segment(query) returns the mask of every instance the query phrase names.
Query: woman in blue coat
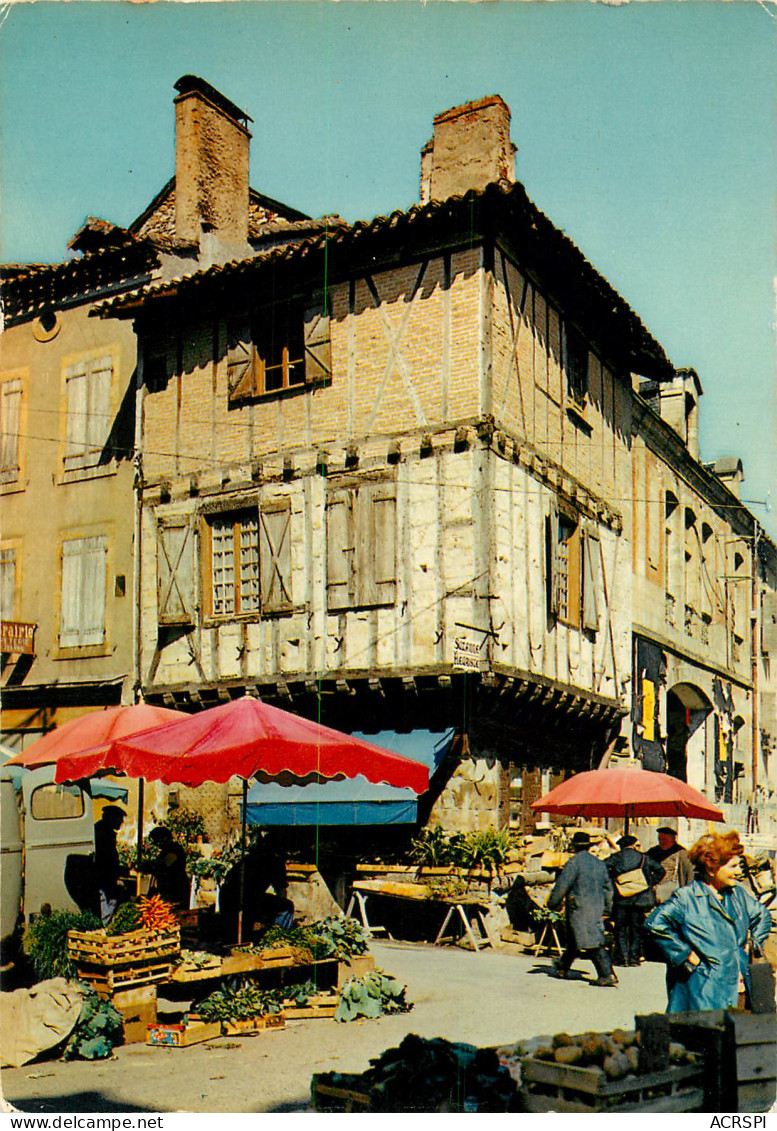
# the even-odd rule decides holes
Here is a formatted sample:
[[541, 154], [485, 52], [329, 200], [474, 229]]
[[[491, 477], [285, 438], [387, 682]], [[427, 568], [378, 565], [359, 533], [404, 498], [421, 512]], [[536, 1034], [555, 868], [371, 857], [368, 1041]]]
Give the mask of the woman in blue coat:
[[749, 987], [749, 962], [746, 947], [748, 937], [759, 946], [769, 934], [771, 921], [768, 911], [737, 883], [743, 849], [736, 833], [704, 835], [688, 852], [696, 870], [696, 880], [676, 891], [669, 900], [655, 908], [646, 921], [646, 927], [656, 940], [667, 958], [668, 1012], [720, 1009], [737, 1005], [740, 992]]

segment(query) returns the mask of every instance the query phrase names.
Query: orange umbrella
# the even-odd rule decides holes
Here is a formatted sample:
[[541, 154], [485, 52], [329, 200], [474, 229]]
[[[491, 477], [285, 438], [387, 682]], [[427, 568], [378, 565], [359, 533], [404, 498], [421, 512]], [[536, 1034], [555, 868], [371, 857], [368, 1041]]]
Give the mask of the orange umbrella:
[[608, 768], [576, 774], [533, 803], [531, 807], [535, 812], [545, 812], [584, 817], [622, 817], [626, 819], [642, 816], [671, 816], [721, 821], [725, 819], [723, 813], [702, 794], [684, 782], [669, 775], [650, 771]]
[[[33, 768], [58, 762], [63, 757], [68, 757], [90, 748], [107, 744], [116, 739], [125, 738], [143, 731], [189, 717], [185, 713], [143, 703], [115, 707], [82, 715], [45, 734], [20, 753], [8, 760], [7, 764]], [[87, 776], [105, 767], [97, 766]]]

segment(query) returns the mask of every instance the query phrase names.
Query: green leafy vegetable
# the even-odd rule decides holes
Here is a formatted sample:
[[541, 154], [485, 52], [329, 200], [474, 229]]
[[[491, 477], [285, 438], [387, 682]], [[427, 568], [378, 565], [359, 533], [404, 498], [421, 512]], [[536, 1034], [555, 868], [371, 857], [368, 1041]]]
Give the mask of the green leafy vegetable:
[[102, 924], [99, 918], [88, 912], [52, 912], [48, 914], [41, 914], [32, 919], [24, 933], [22, 943], [23, 952], [30, 960], [38, 980], [44, 980], [56, 977], [75, 978], [77, 973], [75, 965], [68, 955], [67, 940], [68, 931], [73, 930], [86, 932], [101, 928]]

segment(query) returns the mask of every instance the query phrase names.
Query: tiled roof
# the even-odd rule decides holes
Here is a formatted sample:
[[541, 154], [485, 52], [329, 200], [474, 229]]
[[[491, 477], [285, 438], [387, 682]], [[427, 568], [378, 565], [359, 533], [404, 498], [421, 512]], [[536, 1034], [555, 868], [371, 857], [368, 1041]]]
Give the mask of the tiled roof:
[[308, 239], [183, 276], [149, 284], [99, 304], [93, 313], [115, 317], [149, 303], [228, 280], [286, 264], [304, 269], [306, 263], [317, 264], [325, 248], [329, 278], [333, 281], [369, 252], [370, 266], [377, 266], [382, 250], [410, 258], [423, 252], [425, 245], [451, 246], [456, 243], [471, 246], [489, 239], [501, 239], [510, 245], [519, 265], [538, 279], [551, 300], [558, 303], [567, 316], [581, 325], [595, 342], [597, 336], [613, 350], [617, 348], [620, 363], [631, 370], [661, 379], [675, 373], [659, 342], [654, 339], [628, 304], [589, 262], [575, 244], [532, 203], [521, 184], [504, 181], [454, 197], [348, 225], [340, 224]]

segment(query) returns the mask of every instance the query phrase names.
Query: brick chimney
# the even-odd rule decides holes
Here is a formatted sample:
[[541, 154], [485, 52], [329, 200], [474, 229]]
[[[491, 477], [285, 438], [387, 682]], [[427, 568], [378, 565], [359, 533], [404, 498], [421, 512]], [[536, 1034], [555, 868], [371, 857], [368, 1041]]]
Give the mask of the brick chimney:
[[493, 95], [445, 111], [434, 118], [434, 135], [421, 152], [421, 204], [462, 194], [471, 189], [481, 190], [489, 183], [503, 179], [511, 181], [515, 178], [515, 148], [510, 139], [510, 110], [500, 95]]
[[206, 265], [249, 252], [248, 238], [249, 204], [249, 144], [251, 135], [247, 123], [252, 120], [233, 103], [203, 79], [193, 75], [184, 75], [175, 85], [178, 95], [175, 99], [175, 238], [188, 243], [199, 245], [201, 262]]

